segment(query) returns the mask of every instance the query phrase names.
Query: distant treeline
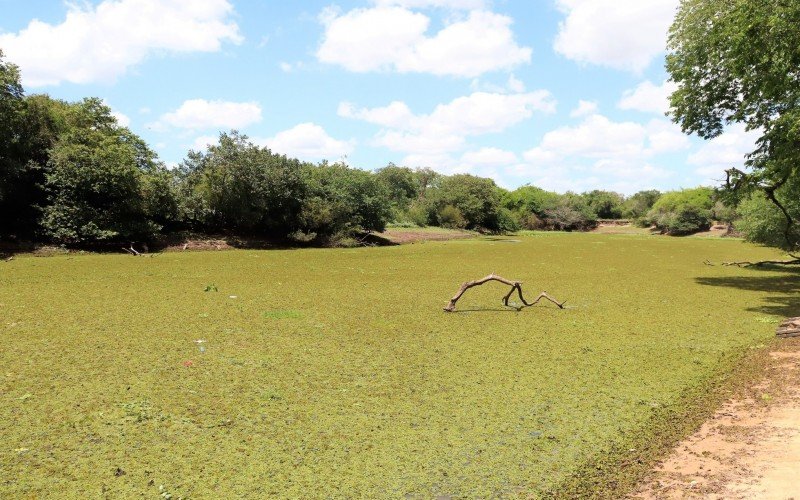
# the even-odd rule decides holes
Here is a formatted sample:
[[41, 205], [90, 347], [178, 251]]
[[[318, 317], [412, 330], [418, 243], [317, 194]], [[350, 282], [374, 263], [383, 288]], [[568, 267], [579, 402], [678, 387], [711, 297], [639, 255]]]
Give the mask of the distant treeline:
[[732, 212], [716, 201], [710, 187], [672, 192], [643, 191], [627, 198], [610, 191], [558, 194], [527, 185], [510, 192], [497, 186], [491, 179], [462, 174], [445, 176], [428, 169], [412, 169], [391, 164], [372, 173], [339, 164], [302, 162], [257, 146], [236, 131], [221, 134], [217, 143], [202, 151], [190, 151], [178, 168], [168, 169], [142, 139], [117, 122], [110, 109], [94, 97], [71, 103], [40, 95], [24, 95], [17, 67], [0, 59], [0, 240], [26, 240], [68, 245], [89, 245], [126, 241], [151, 241], [176, 232], [223, 234], [321, 244], [345, 243], [363, 232], [381, 231], [389, 224], [460, 228], [491, 232], [503, 232], [527, 229], [582, 230], [594, 227], [598, 219], [630, 218], [642, 225], [654, 224], [667, 233], [682, 234], [707, 228], [713, 219], [731, 220]]

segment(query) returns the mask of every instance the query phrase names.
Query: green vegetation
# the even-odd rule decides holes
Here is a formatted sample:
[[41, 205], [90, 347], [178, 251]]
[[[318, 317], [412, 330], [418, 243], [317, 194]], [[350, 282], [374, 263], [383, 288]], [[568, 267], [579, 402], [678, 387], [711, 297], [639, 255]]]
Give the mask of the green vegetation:
[[[683, 0], [670, 32], [666, 67], [678, 87], [671, 97], [672, 115], [685, 132], [694, 133], [706, 139], [718, 136], [728, 124], [738, 123], [761, 134], [755, 150], [750, 153], [746, 170], [730, 168], [724, 191], [733, 205], [741, 199], [756, 198], [747, 206], [743, 230], [748, 239], [796, 252], [800, 246], [800, 233], [798, 229], [797, 188], [800, 176], [800, 29], [800, 3], [795, 1], [772, 0]], [[761, 201], [767, 199], [778, 212], [768, 209]], [[779, 222], [774, 216], [777, 212], [783, 217]]]
[[684, 235], [708, 229], [711, 226], [714, 202], [714, 191], [710, 188], [698, 188], [694, 189], [687, 189], [667, 193], [658, 198], [646, 216], [648, 222], [666, 234], [679, 235]]
[[[20, 256], [0, 264], [0, 436], [0, 497], [156, 496], [287, 497], [485, 497], [579, 492], [611, 495], [674, 439], [688, 431], [710, 388], [751, 350], [774, 335], [774, 320], [795, 311], [800, 277], [791, 270], [759, 270], [703, 266], [702, 260], [775, 258], [775, 252], [730, 240], [682, 239], [536, 232], [514, 244], [491, 238], [367, 249], [201, 252], [167, 252], [150, 259], [113, 255]], [[535, 307], [519, 313], [499, 307], [503, 290], [489, 285], [470, 290], [459, 303], [460, 313], [446, 314], [440, 310], [462, 281], [491, 272], [524, 281], [531, 293], [543, 289], [568, 303], [568, 308]]]
[[[3, 61], [0, 52], [0, 213], [11, 214], [0, 219], [0, 242], [36, 241], [78, 247], [157, 242], [174, 233], [208, 234], [267, 239], [317, 245], [352, 245], [366, 233], [383, 230], [387, 225], [432, 226], [497, 233], [528, 229], [579, 231], [596, 227], [598, 219], [634, 218], [641, 224], [649, 220], [645, 215], [661, 193], [652, 190], [638, 193], [628, 199], [617, 193], [599, 190], [560, 194], [525, 185], [511, 192], [497, 186], [493, 180], [465, 174], [445, 176], [426, 168], [411, 169], [390, 164], [371, 173], [339, 164], [301, 162], [258, 146], [236, 131], [220, 134], [218, 141], [203, 151], [190, 151], [178, 169], [167, 169], [145, 142], [119, 123], [100, 99], [90, 98], [71, 103], [52, 99], [45, 95], [25, 95], [16, 65]], [[698, 231], [711, 223], [705, 212], [672, 216], [667, 234]]]

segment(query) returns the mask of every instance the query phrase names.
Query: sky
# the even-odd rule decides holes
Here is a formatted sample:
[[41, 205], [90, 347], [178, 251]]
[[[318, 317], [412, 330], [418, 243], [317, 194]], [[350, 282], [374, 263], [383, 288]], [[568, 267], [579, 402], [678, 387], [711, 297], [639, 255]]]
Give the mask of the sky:
[[630, 194], [642, 189], [675, 189], [718, 184], [728, 167], [741, 166], [756, 137], [735, 125], [710, 142], [686, 135], [665, 115], [672, 86], [664, 69], [665, 39], [679, 0], [360, 0], [256, 1], [234, 0], [104, 0], [100, 1], [0, 0], [0, 46], [7, 60], [20, 66], [25, 91], [73, 101], [92, 95], [103, 99], [123, 124], [145, 139], [169, 167], [179, 164], [190, 149], [202, 150], [222, 132], [236, 129], [275, 152], [309, 161], [343, 161], [354, 167], [373, 170], [391, 163], [412, 167], [429, 167], [443, 173], [469, 173], [493, 178], [499, 185], [512, 189], [526, 183], [561, 192], [607, 189]]

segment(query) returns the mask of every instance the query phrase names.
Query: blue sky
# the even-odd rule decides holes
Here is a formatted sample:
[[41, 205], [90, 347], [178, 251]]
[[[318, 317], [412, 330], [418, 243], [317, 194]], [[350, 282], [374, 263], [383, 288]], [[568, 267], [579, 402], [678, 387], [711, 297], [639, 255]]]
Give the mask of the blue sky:
[[430, 167], [445, 173], [465, 172], [492, 178], [509, 189], [527, 183], [558, 191], [606, 188], [629, 194], [644, 188], [670, 189], [715, 183], [730, 166], [742, 166], [743, 154], [753, 148], [753, 136], [737, 126], [710, 142], [687, 137], [664, 116], [670, 87], [663, 66], [666, 32], [679, 0], [360, 0], [356, 1], [114, 0], [76, 2], [0, 0], [0, 45], [9, 61], [20, 65], [26, 91], [72, 100], [88, 96], [101, 96], [127, 126], [147, 140], [168, 165], [179, 163], [190, 148], [201, 148], [221, 131], [236, 128], [274, 151], [312, 161], [341, 159], [358, 168], [377, 169], [391, 162], [412, 167]]

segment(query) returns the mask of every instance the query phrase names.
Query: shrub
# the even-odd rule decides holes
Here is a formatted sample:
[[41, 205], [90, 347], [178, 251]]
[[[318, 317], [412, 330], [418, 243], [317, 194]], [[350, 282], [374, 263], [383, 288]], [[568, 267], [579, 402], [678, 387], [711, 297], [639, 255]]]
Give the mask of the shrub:
[[[738, 210], [740, 217], [733, 225], [743, 234], [746, 240], [756, 243], [777, 247], [793, 252], [799, 251], [796, 242], [800, 241], [800, 227], [796, 223], [791, 226], [787, 235], [787, 221], [780, 209], [761, 192], [754, 192], [739, 204]], [[796, 221], [800, 217], [800, 180], [792, 178], [775, 193], [778, 200]]]
[[457, 174], [442, 179], [439, 188], [429, 194], [432, 202], [439, 216], [448, 204], [458, 209], [464, 220], [464, 227], [471, 229], [483, 228], [490, 231], [499, 231], [498, 220], [498, 211], [500, 207], [500, 192], [492, 179], [478, 177], [466, 174]]
[[676, 211], [663, 213], [658, 217], [655, 224], [657, 228], [666, 234], [673, 235], [685, 235], [709, 229], [710, 225], [710, 211], [693, 206], [685, 205]]
[[711, 188], [702, 187], [669, 192], [661, 196], [648, 213], [646, 219], [664, 233], [674, 235], [683, 235], [708, 229], [712, 223], [713, 192]]
[[597, 190], [593, 190], [582, 195], [585, 200], [588, 207], [596, 216], [602, 219], [619, 219], [622, 217], [624, 197], [618, 193], [607, 191]]
[[[624, 218], [633, 219], [644, 219], [649, 211], [662, 195], [659, 190], [647, 190], [645, 191], [639, 191], [624, 201], [623, 206], [622, 214]], [[650, 225], [649, 221], [645, 221], [643, 228]]]
[[522, 228], [517, 217], [515, 214], [506, 208], [500, 208], [498, 211], [497, 222], [498, 220], [498, 227], [499, 231], [504, 232], [512, 232], [517, 231]]
[[526, 215], [525, 215], [520, 218], [520, 225], [522, 229], [531, 230], [536, 230], [545, 229], [546, 225], [544, 221], [535, 214], [531, 213]]
[[408, 219], [418, 226], [424, 227], [436, 222], [432, 220], [430, 206], [422, 201], [418, 200], [410, 204], [407, 214]]
[[467, 226], [467, 222], [460, 209], [452, 205], [446, 205], [438, 211], [438, 222], [441, 227], [453, 229], [462, 229]]

